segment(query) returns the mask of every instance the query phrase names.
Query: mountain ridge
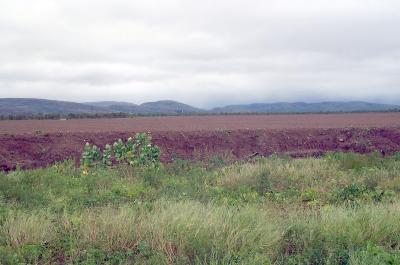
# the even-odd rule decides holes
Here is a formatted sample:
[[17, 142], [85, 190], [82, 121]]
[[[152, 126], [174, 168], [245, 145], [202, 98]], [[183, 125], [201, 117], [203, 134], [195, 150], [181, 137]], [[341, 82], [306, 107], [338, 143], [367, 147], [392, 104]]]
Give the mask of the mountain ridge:
[[253, 112], [262, 113], [299, 113], [322, 112], [343, 112], [366, 111], [387, 111], [393, 109], [399, 109], [400, 106], [396, 105], [366, 102], [362, 101], [348, 101], [344, 102], [338, 101], [323, 101], [321, 102], [310, 103], [302, 102], [287, 102], [265, 103], [240, 104], [236, 105], [230, 105], [222, 107], [213, 108], [211, 111], [221, 113], [255, 113]]
[[253, 104], [239, 104], [213, 108], [208, 110], [194, 107], [183, 103], [171, 100], [163, 100], [151, 102], [146, 102], [139, 105], [130, 102], [108, 101], [100, 101], [80, 103], [67, 101], [62, 101], [32, 98], [0, 98], [0, 115], [25, 115], [48, 114], [77, 114], [84, 113], [91, 114], [114, 113], [165, 115], [194, 114], [217, 114], [252, 113], [304, 113], [327, 112], [384, 111], [396, 110], [400, 110], [400, 105], [385, 104], [360, 101], [349, 101], [345, 102], [337, 101], [326, 101], [313, 103], [301, 102], [251, 103]]

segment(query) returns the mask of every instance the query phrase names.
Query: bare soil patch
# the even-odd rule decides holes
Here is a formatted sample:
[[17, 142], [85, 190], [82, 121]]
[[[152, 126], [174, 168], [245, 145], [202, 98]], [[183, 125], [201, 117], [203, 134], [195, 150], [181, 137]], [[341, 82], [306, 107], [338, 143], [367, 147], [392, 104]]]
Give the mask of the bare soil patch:
[[36, 120], [14, 121], [0, 121], [0, 134], [43, 133], [67, 133], [86, 132], [90, 133], [99, 132], [122, 132], [145, 131], [157, 132], [164, 131], [176, 131], [180, 132], [201, 131], [236, 130], [255, 130], [288, 129], [343, 128], [347, 127], [356, 128], [385, 127], [400, 127], [400, 112], [398, 113], [379, 113], [323, 114], [271, 115], [235, 115], [195, 116], [165, 117], [146, 117], [107, 119], [55, 120]]
[[[288, 154], [295, 157], [304, 156], [318, 156], [328, 151], [340, 151], [366, 153], [377, 150], [384, 155], [389, 155], [400, 150], [400, 128], [335, 128], [323, 129], [319, 128], [307, 129], [249, 130], [189, 131], [168, 131], [164, 132], [156, 131], [152, 132], [154, 143], [162, 149], [162, 159], [165, 163], [175, 159], [206, 160], [216, 157], [227, 157], [233, 159], [242, 159], [256, 153], [260, 155], [267, 156], [275, 153], [280, 154]], [[18, 166], [24, 169], [43, 167], [70, 158], [79, 160], [85, 141], [101, 146], [114, 141], [119, 138], [127, 138], [133, 135], [133, 132], [53, 132], [51, 133], [0, 134], [0, 170], [13, 170]]]

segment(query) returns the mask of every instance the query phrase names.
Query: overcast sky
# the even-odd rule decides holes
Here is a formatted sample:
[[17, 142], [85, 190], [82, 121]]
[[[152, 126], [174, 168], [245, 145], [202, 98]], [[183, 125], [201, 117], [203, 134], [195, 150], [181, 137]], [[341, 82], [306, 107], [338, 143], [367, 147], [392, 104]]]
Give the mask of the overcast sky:
[[30, 97], [77, 101], [117, 100], [138, 103], [163, 99], [173, 99], [200, 107], [252, 102], [343, 100], [365, 100], [377, 102], [400, 103], [400, 0], [392, 0], [178, 0], [34, 0], [0, 0], [0, 97]]

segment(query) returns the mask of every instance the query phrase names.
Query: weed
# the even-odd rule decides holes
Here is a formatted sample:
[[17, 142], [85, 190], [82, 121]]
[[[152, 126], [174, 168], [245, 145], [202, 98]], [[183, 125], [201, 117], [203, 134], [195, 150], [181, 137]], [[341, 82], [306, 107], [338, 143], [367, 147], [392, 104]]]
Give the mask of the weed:
[[100, 150], [97, 146], [86, 143], [82, 155], [81, 164], [84, 174], [87, 174], [89, 169], [99, 164], [107, 166], [111, 166], [113, 161], [114, 160], [120, 163], [125, 163], [132, 166], [153, 166], [158, 167], [160, 159], [160, 150], [157, 146], [153, 146], [151, 142], [151, 135], [144, 133], [137, 133], [135, 139], [129, 137], [125, 143], [122, 139], [118, 139], [113, 145], [106, 144], [102, 152]]

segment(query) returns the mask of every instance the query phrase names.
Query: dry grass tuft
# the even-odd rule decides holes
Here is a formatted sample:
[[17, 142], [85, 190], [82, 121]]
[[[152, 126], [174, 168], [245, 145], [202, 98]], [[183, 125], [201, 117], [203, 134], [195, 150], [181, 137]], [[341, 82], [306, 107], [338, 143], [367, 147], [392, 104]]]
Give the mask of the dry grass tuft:
[[41, 242], [50, 241], [54, 238], [55, 234], [55, 230], [52, 223], [52, 216], [46, 213], [30, 213], [16, 212], [8, 217], [5, 221], [1, 228], [2, 232], [6, 237], [8, 244], [14, 247], [20, 247], [27, 244], [37, 244]]

